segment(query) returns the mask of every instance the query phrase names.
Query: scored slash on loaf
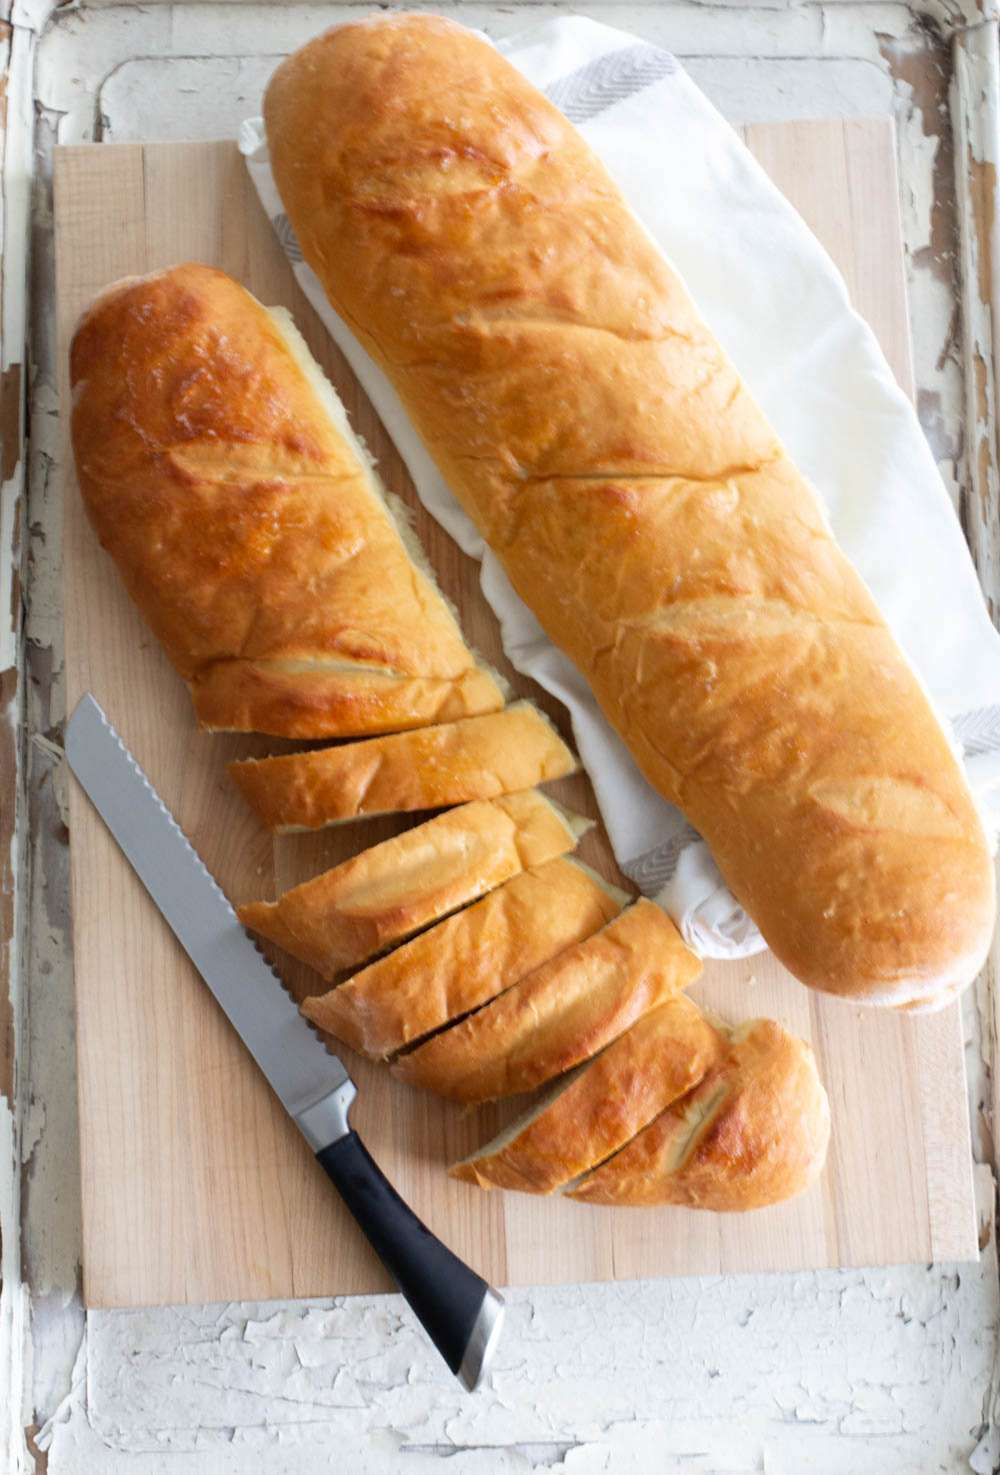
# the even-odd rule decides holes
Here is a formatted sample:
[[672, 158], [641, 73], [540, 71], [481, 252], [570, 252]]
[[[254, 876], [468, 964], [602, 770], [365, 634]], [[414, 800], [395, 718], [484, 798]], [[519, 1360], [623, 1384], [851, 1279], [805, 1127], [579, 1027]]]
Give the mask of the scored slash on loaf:
[[464, 1020], [398, 1059], [392, 1070], [400, 1078], [462, 1103], [477, 1103], [536, 1089], [595, 1053], [652, 1008], [689, 985], [701, 971], [700, 961], [685, 947], [673, 923], [658, 906], [641, 898], [594, 935], [564, 950]]
[[[987, 954], [994, 918], [994, 866], [974, 801], [948, 738], [864, 585], [832, 538], [822, 508], [661, 254], [594, 155], [564, 117], [483, 39], [439, 16], [396, 14], [341, 25], [312, 41], [277, 68], [263, 100], [269, 155], [276, 184], [305, 258], [339, 314], [388, 376], [441, 472], [547, 634], [575, 663], [646, 777], [705, 837], [728, 885], [786, 967], [807, 985], [865, 1003], [937, 1008], [974, 977]], [[444, 106], [460, 76], [462, 107]]]
[[355, 1049], [374, 1058], [386, 1058], [490, 1000], [566, 948], [591, 935], [616, 915], [628, 897], [573, 860], [558, 859], [523, 871], [486, 896], [374, 962], [329, 992], [304, 999], [303, 1011], [315, 1023]]
[[778, 1202], [804, 1190], [822, 1167], [830, 1134], [829, 1106], [810, 1048], [770, 1020], [753, 1020], [733, 1031], [727, 1052], [706, 1075], [698, 1088], [666, 1110], [616, 1154], [569, 1190], [572, 1198], [595, 1204], [641, 1206], [676, 1204], [722, 1212], [742, 1211]]
[[610, 1156], [677, 1099], [695, 1087], [725, 1051], [725, 1037], [685, 995], [677, 995], [647, 1013], [581, 1069], [571, 1073], [526, 1113], [476, 1153], [450, 1169], [453, 1177], [487, 1188], [496, 1187], [532, 1193], [551, 1193]]
[[571, 851], [590, 822], [565, 813], [535, 790], [461, 806], [391, 838], [285, 893], [275, 902], [251, 902], [237, 908], [244, 925], [277, 943], [329, 979], [471, 901], [521, 871]]

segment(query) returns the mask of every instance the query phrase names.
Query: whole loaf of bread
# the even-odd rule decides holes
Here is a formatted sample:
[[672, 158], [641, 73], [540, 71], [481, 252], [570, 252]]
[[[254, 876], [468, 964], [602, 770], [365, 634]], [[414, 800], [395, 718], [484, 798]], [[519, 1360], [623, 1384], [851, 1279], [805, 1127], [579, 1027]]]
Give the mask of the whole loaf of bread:
[[835, 544], [818, 501], [693, 306], [683, 285], [568, 121], [484, 40], [437, 16], [400, 14], [343, 25], [311, 42], [281, 65], [268, 86], [264, 112], [274, 175], [304, 254], [338, 311], [390, 377], [444, 475], [553, 641], [576, 662], [648, 779], [705, 836], [728, 883], [786, 967], [810, 986], [874, 1003], [924, 1007], [946, 1000], [975, 976], [988, 947], [994, 916], [993, 870], [987, 841], [959, 764], [927, 698], [860, 578]]

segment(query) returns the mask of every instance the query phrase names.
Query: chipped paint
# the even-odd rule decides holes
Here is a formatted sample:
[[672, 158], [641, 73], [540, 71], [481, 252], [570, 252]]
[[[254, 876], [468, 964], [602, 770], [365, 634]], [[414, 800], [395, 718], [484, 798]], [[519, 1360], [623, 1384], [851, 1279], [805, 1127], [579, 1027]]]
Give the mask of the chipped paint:
[[970, 201], [973, 213], [973, 224], [978, 242], [977, 283], [980, 300], [985, 307], [991, 302], [994, 265], [992, 249], [996, 207], [997, 173], [995, 164], [991, 160], [976, 158], [971, 143], [968, 148], [967, 161]]
[[[25, 1273], [32, 1287], [33, 1383], [24, 1412], [17, 1397], [11, 1438], [31, 1419], [53, 1475], [166, 1475], [182, 1462], [186, 1475], [345, 1469], [367, 1475], [438, 1470], [447, 1458], [449, 1475], [520, 1470], [704, 1470], [920, 1475], [933, 1468], [1000, 1468], [1000, 1390], [989, 1381], [1000, 1305], [990, 1228], [993, 1187], [988, 1168], [980, 1171], [986, 1253], [980, 1267], [709, 1280], [514, 1293], [511, 1334], [489, 1390], [466, 1401], [437, 1367], [394, 1298], [85, 1315], [79, 1303], [79, 1220], [64, 790], [57, 754], [63, 716], [58, 465], [49, 201], [43, 184], [36, 197], [27, 643], [27, 824], [36, 858], [24, 900], [32, 941], [20, 1141], [0, 1116], [0, 1230], [18, 1222], [3, 1206], [22, 1201]], [[575, 7], [665, 44], [682, 56], [701, 85], [735, 118], [895, 113], [921, 417], [955, 496], [993, 429], [995, 341], [964, 332], [955, 292], [968, 243], [955, 227], [974, 190], [966, 161], [995, 163], [981, 97], [997, 73], [993, 0], [728, 4], [610, 2]], [[52, 0], [16, 0], [18, 63], [8, 103], [20, 120], [21, 169], [6, 208], [24, 225], [31, 140], [29, 62], [38, 35], [36, 151], [45, 171], [54, 140], [223, 134], [274, 59], [318, 28], [311, 4], [72, 4], [52, 18]], [[994, 975], [979, 985], [980, 1019], [968, 1011], [970, 1081], [983, 1156], [993, 1156]], [[0, 1321], [0, 1461], [4, 1457], [4, 1390], [16, 1386], [19, 1367], [3, 1358], [26, 1329], [27, 1302], [6, 1261]], [[500, 35], [557, 7], [463, 4], [461, 18]], [[997, 529], [985, 528], [981, 566], [997, 591]], [[21, 1175], [3, 1177], [8, 1129], [11, 1163], [24, 1157]], [[20, 346], [24, 331], [5, 318], [5, 339]], [[0, 609], [21, 605], [14, 577]], [[982, 305], [981, 257], [970, 277]], [[956, 101], [948, 108], [954, 44]], [[371, 6], [337, 5], [345, 19]]]
[[18, 1127], [10, 1098], [0, 1094], [0, 1389], [4, 1390], [4, 1402], [0, 1406], [0, 1456], [5, 1474], [19, 1475], [28, 1469], [23, 1427], [27, 1420], [27, 1389], [24, 1375], [29, 1313], [28, 1290], [21, 1277], [18, 1261], [20, 1238], [18, 1218], [19, 1200], [17, 1179]]
[[0, 481], [7, 482], [15, 475], [20, 457], [23, 389], [22, 380], [22, 363], [16, 362], [5, 367], [0, 375]]
[[[967, 536], [995, 619], [1000, 607], [1000, 477], [998, 473], [997, 412], [998, 361], [1000, 350], [1000, 283], [997, 278], [998, 246], [996, 210], [997, 156], [1000, 145], [1000, 85], [997, 78], [998, 24], [995, 18], [957, 33], [954, 40], [953, 108], [966, 141], [964, 152], [957, 157], [956, 182], [959, 204], [963, 363], [965, 371], [968, 462], [963, 513]], [[996, 939], [976, 989], [980, 1045], [979, 1112], [987, 1137], [995, 1144], [1000, 1121], [1000, 952]], [[979, 1475], [1000, 1469], [1000, 1366], [994, 1372], [984, 1409], [984, 1433], [969, 1465]]]
[[23, 1043], [27, 998], [21, 931], [21, 901], [27, 851], [22, 799], [23, 608], [24, 447], [28, 277], [27, 265], [33, 165], [33, 82], [35, 37], [8, 0], [2, 0], [0, 134], [2, 153], [0, 177], [0, 609], [7, 617], [0, 624], [0, 1463], [6, 1475], [28, 1470], [31, 1463], [24, 1436], [30, 1400], [27, 1371], [30, 1362], [28, 1289], [22, 1274], [21, 1120], [24, 1094]]
[[925, 28], [922, 34], [880, 38], [880, 53], [895, 80], [896, 94], [894, 111], [911, 318], [919, 327], [913, 341], [918, 413], [944, 479], [957, 505], [960, 493], [964, 439], [963, 434], [964, 400], [961, 353], [952, 123], [948, 102], [950, 48], [946, 38]]
[[[15, 808], [4, 804], [0, 806], [0, 978], [8, 977], [11, 970], [15, 920], [15, 894], [16, 880], [13, 869], [17, 859], [15, 844]], [[18, 673], [15, 666], [0, 672], [0, 792], [16, 796], [18, 777]], [[9, 992], [6, 1001], [0, 996], [0, 1096], [13, 1102], [15, 1091], [15, 1018], [13, 997]]]
[[84, 1471], [100, 1451], [101, 1469], [166, 1471], [181, 1458], [186, 1475], [257, 1470], [364, 1471], [374, 1475], [446, 1468], [450, 1475], [514, 1470], [763, 1471], [779, 1475], [846, 1470], [855, 1475], [925, 1475], [930, 1468], [956, 1469], [978, 1439], [998, 1308], [995, 1256], [978, 1266], [777, 1276], [709, 1277], [509, 1293], [509, 1328], [484, 1391], [468, 1400], [438, 1364], [396, 1297], [359, 1297], [295, 1306], [242, 1304], [91, 1316], [86, 1362], [40, 1437], [54, 1471]]

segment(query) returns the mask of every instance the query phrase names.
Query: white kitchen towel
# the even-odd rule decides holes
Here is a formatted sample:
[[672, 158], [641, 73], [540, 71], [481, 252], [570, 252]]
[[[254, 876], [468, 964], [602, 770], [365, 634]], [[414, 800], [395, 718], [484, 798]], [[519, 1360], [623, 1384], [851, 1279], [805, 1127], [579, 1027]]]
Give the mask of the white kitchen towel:
[[[984, 812], [1000, 779], [1000, 641], [989, 620], [960, 527], [912, 407], [894, 380], [872, 332], [852, 310], [843, 280], [824, 250], [728, 125], [669, 54], [617, 30], [578, 16], [546, 21], [499, 45], [512, 62], [563, 111], [600, 155], [636, 212], [682, 276], [707, 322], [735, 362], [796, 461], [820, 492], [837, 538], [869, 585], [891, 627], [965, 751], [968, 771]], [[618, 862], [644, 893], [659, 899], [701, 956], [747, 956], [765, 946], [756, 928], [728, 891], [704, 844], [679, 813], [651, 790], [602, 716], [579, 672], [551, 645], [460, 507], [410, 425], [393, 388], [328, 303], [318, 279], [304, 263], [271, 175], [261, 119], [251, 119], [242, 128], [240, 142], [257, 191], [306, 295], [342, 349], [406, 462], [423, 503], [465, 551], [481, 559], [483, 593], [500, 620], [505, 650], [513, 664], [566, 703]]]

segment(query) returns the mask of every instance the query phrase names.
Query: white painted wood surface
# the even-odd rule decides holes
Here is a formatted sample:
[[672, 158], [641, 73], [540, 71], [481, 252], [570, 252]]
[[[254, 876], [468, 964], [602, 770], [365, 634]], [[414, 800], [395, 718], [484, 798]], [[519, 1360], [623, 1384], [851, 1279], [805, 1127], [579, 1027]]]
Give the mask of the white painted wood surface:
[[[632, 1475], [808, 1475], [920, 1475], [964, 1469], [982, 1419], [982, 1387], [989, 1381], [994, 1349], [993, 1324], [980, 1320], [984, 1304], [996, 1309], [994, 1276], [984, 1264], [938, 1272], [822, 1272], [811, 1276], [703, 1278], [510, 1294], [509, 1328], [488, 1389], [473, 1401], [462, 1396], [394, 1299], [365, 1297], [298, 1310], [245, 1304], [142, 1315], [92, 1315], [86, 1351], [55, 1435], [50, 1470], [86, 1470], [97, 1475], [183, 1469], [185, 1475], [296, 1475], [331, 1470], [353, 1475], [520, 1475], [530, 1469], [578, 1475], [628, 1471]], [[165, 1447], [184, 1458], [153, 1463]]]
[[[31, 1454], [19, 1454], [21, 1420], [44, 1425], [49, 1469], [59, 1475], [323, 1471], [635, 1470], [888, 1473], [1000, 1469], [994, 1364], [999, 1305], [993, 1244], [979, 1265], [519, 1292], [496, 1383], [482, 1398], [464, 1402], [441, 1376], [392, 1299], [83, 1316], [76, 1295], [79, 1221], [66, 918], [66, 857], [60, 780], [53, 756], [62, 718], [58, 520], [49, 472], [56, 452], [46, 166], [52, 141], [216, 136], [240, 116], [276, 57], [318, 29], [331, 14], [361, 13], [365, 6], [82, 5], [50, 15], [53, 0], [16, 0], [9, 58], [8, 157], [30, 158], [32, 120], [24, 104], [37, 56], [35, 144], [42, 180], [35, 201], [29, 613], [25, 695], [27, 796], [35, 865], [22, 875], [32, 943], [26, 986], [18, 995], [20, 1140], [0, 1144], [0, 1222], [4, 1237], [0, 1361], [0, 1471], [31, 1469]], [[997, 57], [993, 0], [921, 0], [917, 3], [698, 3], [611, 3], [575, 6], [671, 47], [728, 116], [749, 120], [838, 114], [896, 116], [919, 405], [945, 477], [957, 496], [968, 481], [962, 334], [956, 308], [954, 180], [996, 146], [990, 95]], [[965, 1016], [979, 1156], [992, 1162], [992, 978]], [[21, 1400], [19, 1350], [6, 1344], [26, 1303], [11, 1233], [16, 1153], [22, 1158], [23, 1262], [31, 1296], [31, 1383]], [[555, 7], [463, 5], [461, 17], [500, 34], [519, 28]], [[23, 257], [24, 227], [5, 193], [4, 286]], [[953, 49], [962, 63], [952, 99], [961, 134], [952, 150], [948, 108]], [[984, 303], [968, 302], [975, 337], [987, 331]], [[979, 1171], [984, 1205], [992, 1205], [994, 1183], [987, 1167]], [[985, 403], [985, 423], [995, 435], [995, 405]]]

